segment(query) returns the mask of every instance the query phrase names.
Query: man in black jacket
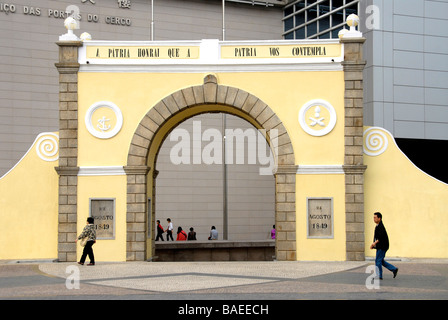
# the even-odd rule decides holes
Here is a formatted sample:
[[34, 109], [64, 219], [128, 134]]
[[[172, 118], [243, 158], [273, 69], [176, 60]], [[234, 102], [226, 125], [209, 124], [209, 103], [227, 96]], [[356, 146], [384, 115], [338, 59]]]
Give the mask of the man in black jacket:
[[374, 238], [372, 245], [371, 243], [370, 249], [377, 249], [376, 255], [375, 264], [378, 269], [377, 274], [378, 272], [379, 279], [382, 280], [382, 266], [383, 266], [393, 273], [393, 277], [395, 278], [398, 272], [398, 268], [389, 263], [384, 260], [386, 253], [389, 248], [389, 241], [387, 233], [385, 228], [382, 222], [382, 215], [379, 211], [374, 214], [374, 222], [378, 225], [375, 227]]

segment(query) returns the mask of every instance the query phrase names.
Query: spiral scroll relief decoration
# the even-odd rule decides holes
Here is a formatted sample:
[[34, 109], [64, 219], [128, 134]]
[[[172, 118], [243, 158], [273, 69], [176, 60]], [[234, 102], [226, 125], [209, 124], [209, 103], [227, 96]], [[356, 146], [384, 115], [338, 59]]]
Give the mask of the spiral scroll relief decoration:
[[42, 133], [37, 137], [35, 149], [37, 154], [42, 160], [47, 161], [54, 161], [58, 160], [59, 156], [59, 136], [54, 133]]
[[372, 156], [376, 156], [380, 155], [385, 152], [388, 146], [388, 138], [386, 133], [382, 128], [373, 127], [364, 131], [364, 139], [363, 152], [367, 155]]

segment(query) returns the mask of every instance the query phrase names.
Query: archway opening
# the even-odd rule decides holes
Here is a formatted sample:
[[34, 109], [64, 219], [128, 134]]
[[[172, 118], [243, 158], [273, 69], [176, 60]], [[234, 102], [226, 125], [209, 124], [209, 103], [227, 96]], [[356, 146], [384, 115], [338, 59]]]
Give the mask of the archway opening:
[[[161, 261], [184, 260], [271, 260], [275, 254], [275, 241], [272, 237], [275, 221], [275, 180], [272, 170], [274, 163], [274, 157], [265, 137], [253, 124], [235, 115], [215, 112], [196, 115], [177, 125], [166, 137], [160, 147], [154, 165], [157, 174], [154, 183], [153, 196], [154, 220], [159, 220], [164, 230], [168, 228], [168, 217], [173, 225], [173, 241], [169, 242], [166, 231], [155, 243], [155, 254]], [[176, 241], [179, 227], [188, 234], [193, 227], [196, 240]], [[218, 233], [217, 241], [209, 240], [212, 226]]]

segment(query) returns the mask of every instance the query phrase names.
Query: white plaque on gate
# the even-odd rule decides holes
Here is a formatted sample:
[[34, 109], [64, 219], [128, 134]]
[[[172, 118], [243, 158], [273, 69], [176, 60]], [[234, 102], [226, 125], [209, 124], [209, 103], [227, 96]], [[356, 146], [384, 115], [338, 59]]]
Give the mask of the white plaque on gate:
[[333, 198], [307, 198], [307, 222], [308, 228], [307, 232], [308, 238], [334, 238], [333, 229]]
[[96, 234], [97, 239], [115, 239], [115, 198], [90, 198], [90, 216], [94, 218], [94, 223]]

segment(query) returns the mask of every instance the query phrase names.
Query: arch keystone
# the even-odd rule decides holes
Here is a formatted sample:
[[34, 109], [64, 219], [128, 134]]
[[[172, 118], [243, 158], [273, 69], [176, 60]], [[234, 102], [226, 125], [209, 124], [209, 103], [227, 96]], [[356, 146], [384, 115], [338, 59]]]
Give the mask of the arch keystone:
[[217, 79], [215, 75], [210, 74], [205, 77], [204, 78], [203, 93], [204, 91], [204, 102], [207, 103], [211, 103], [215, 104], [217, 101], [217, 94], [218, 90]]
[[215, 84], [217, 84], [217, 77], [213, 74], [209, 74], [204, 77], [204, 84], [210, 83]]

